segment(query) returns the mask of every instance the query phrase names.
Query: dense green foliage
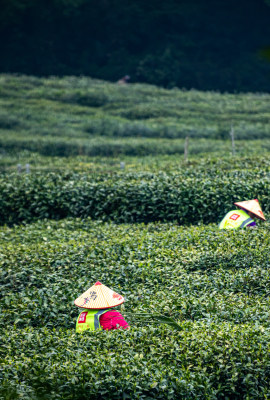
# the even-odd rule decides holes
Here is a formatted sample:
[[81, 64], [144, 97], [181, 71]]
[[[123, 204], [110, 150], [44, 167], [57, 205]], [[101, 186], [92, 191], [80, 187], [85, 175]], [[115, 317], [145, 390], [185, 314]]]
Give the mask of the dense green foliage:
[[[0, 78], [0, 278], [1, 292], [0, 315], [0, 400], [158, 399], [189, 400], [268, 399], [270, 391], [270, 314], [269, 223], [258, 222], [257, 228], [230, 232], [218, 230], [217, 224], [235, 201], [258, 197], [267, 218], [270, 214], [269, 181], [270, 170], [269, 95], [256, 94], [234, 95], [162, 89], [148, 85], [137, 84], [123, 87], [82, 77], [51, 78], [47, 79], [3, 74]], [[126, 297], [126, 302], [120, 309], [132, 327], [128, 331], [75, 333], [75, 322], [79, 311], [74, 305], [73, 300], [98, 279]], [[154, 318], [144, 319], [149, 314], [160, 313], [177, 322], [178, 326], [159, 324]], [[236, 154], [232, 156], [229, 135], [230, 124], [234, 125]], [[183, 149], [185, 135], [190, 135], [188, 160], [184, 160]], [[134, 315], [139, 313], [144, 316], [137, 320]], [[26, 164], [30, 164], [30, 172], [26, 173]]]
[[[130, 398], [194, 399], [266, 399], [270, 391], [269, 324], [269, 223], [259, 229], [239, 232], [222, 232], [214, 225], [195, 227], [177, 227], [171, 224], [127, 225], [116, 225], [77, 219], [70, 219], [59, 222], [46, 221], [14, 228], [1, 227], [0, 234], [2, 300], [0, 317], [2, 351], [1, 380], [1, 394], [3, 399], [99, 399], [105, 396], [109, 399]], [[123, 294], [126, 300], [123, 312], [161, 312], [176, 319], [182, 329], [180, 333], [165, 326], [132, 324], [130, 331], [84, 333], [76, 336], [74, 329], [78, 311], [73, 303], [74, 298], [98, 279]]]
[[127, 1], [121, 0], [100, 1], [90, 0], [52, 0], [48, 2], [44, 0], [5, 0], [1, 2], [0, 35], [5, 39], [0, 42], [1, 59], [0, 64], [0, 71], [45, 75], [59, 74], [78, 75], [82, 74], [115, 81], [128, 73], [134, 82], [144, 82], [171, 87], [175, 86], [205, 90], [240, 91], [270, 91], [269, 73], [270, 69], [269, 62], [262, 57], [264, 48], [269, 46], [270, 24], [270, 9], [267, 0], [228, 0], [220, 2], [212, 0], [184, 0], [180, 1], [140, 0]]
[[[0, 78], [0, 146], [7, 151], [25, 149], [40, 153], [44, 155], [59, 156], [87, 155], [94, 156], [114, 156], [121, 155], [139, 156], [151, 154], [183, 154], [185, 136], [191, 137], [189, 148], [190, 154], [216, 152], [229, 155], [231, 147], [229, 132], [233, 124], [236, 143], [236, 151], [241, 154], [247, 151], [261, 151], [262, 145], [265, 150], [270, 148], [269, 106], [270, 94], [244, 94], [234, 95], [195, 91], [167, 90], [148, 85], [139, 84], [122, 87], [107, 82], [84, 78], [67, 77], [62, 79], [57, 78], [43, 79], [32, 77], [20, 77], [4, 74]], [[251, 143], [246, 141], [262, 139], [265, 142]]]
[[181, 224], [217, 222], [232, 206], [234, 201], [256, 197], [260, 199], [264, 211], [270, 212], [268, 198], [270, 189], [269, 182], [269, 161], [263, 171], [255, 167], [251, 170], [243, 171], [239, 169], [223, 171], [221, 163], [219, 170], [214, 166], [203, 171], [200, 165], [177, 172], [133, 172], [97, 173], [93, 176], [86, 173], [78, 173], [68, 172], [64, 173], [54, 172], [47, 173], [41, 172], [20, 175], [15, 173], [0, 178], [0, 218], [3, 223], [15, 223], [40, 218], [63, 218], [68, 216], [79, 217], [91, 216], [92, 218], [120, 222], [177, 221]]
[[[52, 156], [67, 157], [77, 155], [115, 157], [119, 155], [138, 156], [173, 154], [184, 155], [184, 141], [180, 139], [171, 140], [165, 139], [147, 139], [143, 138], [119, 139], [110, 139], [97, 137], [88, 139], [71, 139], [64, 137], [57, 138], [52, 136], [40, 137], [31, 136], [21, 137], [4, 133], [0, 137], [0, 146], [8, 152], [17, 151], [23, 149], [39, 153], [46, 156]], [[195, 140], [189, 144], [189, 154], [208, 153], [217, 152], [230, 154], [231, 150], [230, 143], [218, 140]], [[270, 141], [254, 143], [252, 142], [247, 144], [237, 143], [240, 154], [243, 154], [243, 150], [250, 148], [255, 144], [255, 149], [260, 149], [265, 146], [270, 150]]]

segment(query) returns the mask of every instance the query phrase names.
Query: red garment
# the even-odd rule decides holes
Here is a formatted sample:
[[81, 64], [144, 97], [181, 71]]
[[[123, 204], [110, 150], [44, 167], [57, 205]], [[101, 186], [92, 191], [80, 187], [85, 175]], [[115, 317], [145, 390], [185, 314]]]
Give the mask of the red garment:
[[112, 310], [114, 311], [109, 311], [101, 315], [99, 320], [101, 327], [105, 330], [110, 330], [117, 329], [121, 328], [128, 329], [129, 327], [128, 323], [124, 320], [123, 316], [117, 311]]

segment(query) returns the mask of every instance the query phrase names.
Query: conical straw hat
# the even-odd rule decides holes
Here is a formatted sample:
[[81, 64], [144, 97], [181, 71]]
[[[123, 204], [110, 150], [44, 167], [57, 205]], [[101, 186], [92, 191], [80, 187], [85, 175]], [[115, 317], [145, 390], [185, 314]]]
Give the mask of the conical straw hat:
[[106, 286], [99, 282], [97, 282], [92, 286], [85, 292], [78, 297], [74, 302], [76, 306], [87, 309], [101, 309], [115, 307], [123, 303], [124, 301], [124, 297], [118, 294]]
[[265, 218], [258, 201], [257, 199], [253, 199], [253, 200], [244, 201], [240, 202], [235, 202], [234, 204], [246, 210], [251, 212], [259, 218], [265, 221]]

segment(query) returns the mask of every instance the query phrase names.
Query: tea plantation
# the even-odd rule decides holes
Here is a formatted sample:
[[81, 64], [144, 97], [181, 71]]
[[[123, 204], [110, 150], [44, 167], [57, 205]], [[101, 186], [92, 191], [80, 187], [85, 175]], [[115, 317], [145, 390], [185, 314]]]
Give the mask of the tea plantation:
[[[132, 85], [124, 87], [84, 78], [39, 78], [2, 75], [0, 90], [1, 97], [0, 136], [0, 272], [1, 292], [0, 315], [0, 399], [48, 400], [115, 399], [228, 399], [270, 399], [270, 299], [269, 222], [258, 222], [257, 228], [237, 231], [220, 231], [217, 224], [235, 201], [258, 197], [268, 221], [270, 215], [269, 186], [270, 168], [268, 110], [269, 94], [232, 95], [161, 89], [147, 85]], [[79, 312], [73, 300], [98, 280], [123, 295], [126, 300], [120, 309], [130, 325], [130, 330], [84, 332], [80, 335], [75, 333], [75, 322]], [[173, 318], [181, 327], [177, 330], [152, 318], [156, 313]], [[236, 155], [232, 157], [229, 130], [233, 121], [236, 135]], [[183, 145], [188, 130], [190, 138], [189, 159], [184, 161]], [[26, 173], [26, 163], [30, 164], [30, 172]]]
[[[0, 146], [8, 151], [23, 149], [37, 152], [43, 155], [60, 156], [86, 155], [93, 156], [116, 156], [120, 154], [131, 156], [137, 156], [153, 154], [183, 154], [183, 139], [187, 136], [191, 137], [190, 153], [197, 154], [217, 151], [226, 153], [230, 151], [229, 134], [232, 124], [235, 131], [235, 139], [241, 142], [237, 147], [237, 151], [254, 148], [254, 143], [246, 144], [245, 141], [264, 140], [263, 148], [270, 148], [269, 106], [270, 94], [225, 94], [174, 89], [168, 90], [145, 84], [135, 84], [123, 86], [84, 77], [44, 78], [10, 75], [0, 75]], [[259, 150], [263, 147], [259, 142]]]
[[[1, 227], [1, 268], [2, 300], [1, 304], [2, 398], [58, 398], [62, 399], [113, 398], [188, 398], [193, 399], [238, 398], [267, 398], [270, 390], [269, 378], [270, 368], [269, 346], [270, 332], [269, 315], [269, 223], [256, 230], [244, 231], [239, 233], [218, 231], [215, 225], [195, 227], [178, 227], [173, 224], [120, 225], [77, 219], [68, 219], [57, 222], [48, 220], [13, 228]], [[166, 326], [136, 323], [134, 319], [130, 331], [75, 333], [75, 321], [78, 311], [73, 303], [73, 299], [97, 279], [120, 292], [126, 297], [125, 312], [159, 312], [173, 317], [181, 325], [182, 331], [178, 332]]]

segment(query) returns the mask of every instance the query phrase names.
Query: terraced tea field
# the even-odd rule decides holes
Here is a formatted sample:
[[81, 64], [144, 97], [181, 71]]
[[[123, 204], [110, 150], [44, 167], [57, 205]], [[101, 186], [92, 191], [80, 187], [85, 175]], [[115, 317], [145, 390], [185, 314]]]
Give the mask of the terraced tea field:
[[[270, 213], [269, 184], [270, 168], [268, 110], [269, 95], [259, 94], [234, 95], [166, 90], [146, 85], [132, 85], [124, 87], [84, 78], [39, 78], [1, 75], [1, 91], [0, 139], [2, 146], [0, 154], [0, 274], [1, 289], [0, 320], [1, 379], [0, 398], [4, 400], [23, 399], [75, 400], [88, 399], [270, 399], [270, 312], [269, 217]], [[74, 304], [75, 298], [98, 280], [123, 295], [126, 300], [120, 309], [130, 325], [130, 330], [84, 332], [80, 335], [75, 333], [75, 323], [79, 311]], [[234, 202], [258, 197], [268, 222], [258, 222], [256, 229], [218, 231], [218, 223]], [[154, 313], [169, 317], [178, 323], [180, 331], [153, 318]], [[233, 121], [236, 135], [236, 155], [232, 156], [228, 132]], [[183, 160], [184, 139], [188, 132], [190, 138], [189, 159]], [[30, 172], [26, 173], [26, 163], [30, 164]]]
[[150, 85], [136, 84], [123, 86], [84, 77], [44, 78], [10, 75], [0, 75], [0, 143], [2, 148], [8, 151], [24, 149], [37, 152], [43, 155], [60, 156], [86, 155], [91, 156], [116, 156], [120, 155], [135, 156], [175, 154], [183, 154], [185, 137], [190, 136], [190, 154], [217, 153], [222, 156], [230, 154], [231, 148], [229, 133], [233, 124], [235, 134], [236, 150], [241, 155], [245, 152], [260, 152], [270, 148], [270, 131], [269, 94], [221, 94], [214, 92], [187, 91], [176, 89], [167, 90]]

